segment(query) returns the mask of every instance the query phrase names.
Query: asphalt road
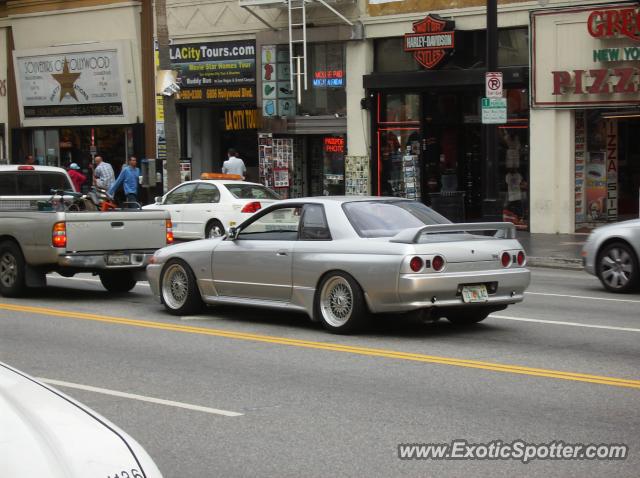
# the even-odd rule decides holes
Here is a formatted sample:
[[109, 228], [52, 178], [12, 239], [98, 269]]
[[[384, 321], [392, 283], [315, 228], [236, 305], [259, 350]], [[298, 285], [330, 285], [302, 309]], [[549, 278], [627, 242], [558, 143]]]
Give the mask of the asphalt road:
[[[273, 476], [281, 477], [372, 476], [637, 476], [640, 468], [640, 295], [614, 295], [604, 292], [595, 279], [580, 272], [536, 268], [525, 302], [501, 312], [470, 328], [455, 328], [444, 321], [427, 326], [391, 317], [378, 317], [368, 333], [347, 337], [330, 335], [301, 315], [245, 308], [212, 308], [201, 316], [178, 318], [166, 315], [143, 283], [126, 296], [110, 297], [94, 279], [50, 276], [48, 289], [36, 290], [23, 299], [0, 298], [0, 360], [51, 382], [121, 426], [147, 449], [167, 478]], [[629, 446], [629, 457], [623, 461], [539, 460], [524, 464], [516, 460], [399, 460], [398, 443], [445, 443], [461, 438], [471, 443], [508, 442], [521, 439], [529, 443], [621, 443]], [[115, 396], [116, 391], [134, 395]]]

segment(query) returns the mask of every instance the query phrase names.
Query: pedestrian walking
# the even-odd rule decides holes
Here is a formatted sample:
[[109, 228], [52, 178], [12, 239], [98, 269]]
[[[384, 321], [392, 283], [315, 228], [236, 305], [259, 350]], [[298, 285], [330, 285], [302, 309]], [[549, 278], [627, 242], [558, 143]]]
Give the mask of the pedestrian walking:
[[80, 166], [74, 162], [69, 165], [68, 171], [69, 177], [70, 177], [76, 191], [77, 192], [81, 192], [82, 185], [86, 182], [87, 178], [84, 174], [81, 173]]
[[103, 160], [102, 156], [97, 155], [94, 159], [95, 165], [93, 183], [96, 187], [106, 190], [109, 190], [115, 181], [115, 174], [112, 166], [108, 163]]
[[29, 165], [35, 165], [37, 164], [35, 160], [33, 155], [29, 154], [28, 153], [25, 157], [24, 163], [22, 164]]
[[246, 167], [242, 159], [237, 156], [238, 153], [235, 149], [231, 148], [227, 151], [228, 159], [223, 163], [222, 170], [222, 174], [233, 174], [241, 176], [243, 180], [245, 179]]
[[130, 156], [127, 165], [123, 167], [117, 179], [109, 189], [108, 194], [113, 197], [117, 190], [122, 186], [123, 186], [126, 199], [127, 202], [138, 202], [138, 190], [139, 178], [141, 174], [140, 170], [137, 166], [137, 158], [134, 156]]

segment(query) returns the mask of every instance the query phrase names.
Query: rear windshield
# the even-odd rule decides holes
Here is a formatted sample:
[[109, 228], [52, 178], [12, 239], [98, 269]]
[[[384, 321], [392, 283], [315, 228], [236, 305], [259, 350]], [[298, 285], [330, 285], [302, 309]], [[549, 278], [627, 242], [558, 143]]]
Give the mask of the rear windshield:
[[273, 191], [263, 186], [259, 185], [235, 183], [224, 184], [225, 186], [236, 199], [268, 199], [277, 200], [281, 198]]
[[52, 172], [20, 171], [0, 172], [0, 196], [50, 196], [53, 189], [62, 189], [73, 192], [73, 188], [64, 174]]
[[363, 201], [351, 202], [343, 204], [343, 208], [349, 221], [359, 235], [366, 238], [391, 237], [405, 229], [421, 227], [425, 225], [450, 224], [449, 220], [423, 204], [415, 201], [401, 201], [391, 200], [389, 201]]

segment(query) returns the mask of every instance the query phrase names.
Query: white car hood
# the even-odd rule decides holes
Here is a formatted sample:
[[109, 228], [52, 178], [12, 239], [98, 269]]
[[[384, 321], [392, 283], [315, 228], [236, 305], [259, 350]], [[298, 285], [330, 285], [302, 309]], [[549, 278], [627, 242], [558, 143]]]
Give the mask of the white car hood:
[[159, 470], [148, 455], [135, 440], [103, 417], [62, 393], [33, 379], [25, 374], [0, 363], [0, 475], [8, 477], [27, 477], [104, 478], [126, 471], [129, 476], [138, 476], [131, 471], [136, 469], [139, 476], [151, 478], [161, 477]]

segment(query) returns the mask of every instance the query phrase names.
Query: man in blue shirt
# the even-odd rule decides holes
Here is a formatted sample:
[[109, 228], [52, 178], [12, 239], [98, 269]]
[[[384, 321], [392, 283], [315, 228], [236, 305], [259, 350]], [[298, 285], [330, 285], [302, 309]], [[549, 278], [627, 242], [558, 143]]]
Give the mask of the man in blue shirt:
[[123, 167], [118, 177], [108, 191], [109, 194], [112, 198], [121, 185], [124, 185], [124, 191], [127, 202], [137, 202], [139, 177], [141, 174], [139, 168], [137, 168], [137, 158], [134, 156], [130, 156], [127, 166]]

